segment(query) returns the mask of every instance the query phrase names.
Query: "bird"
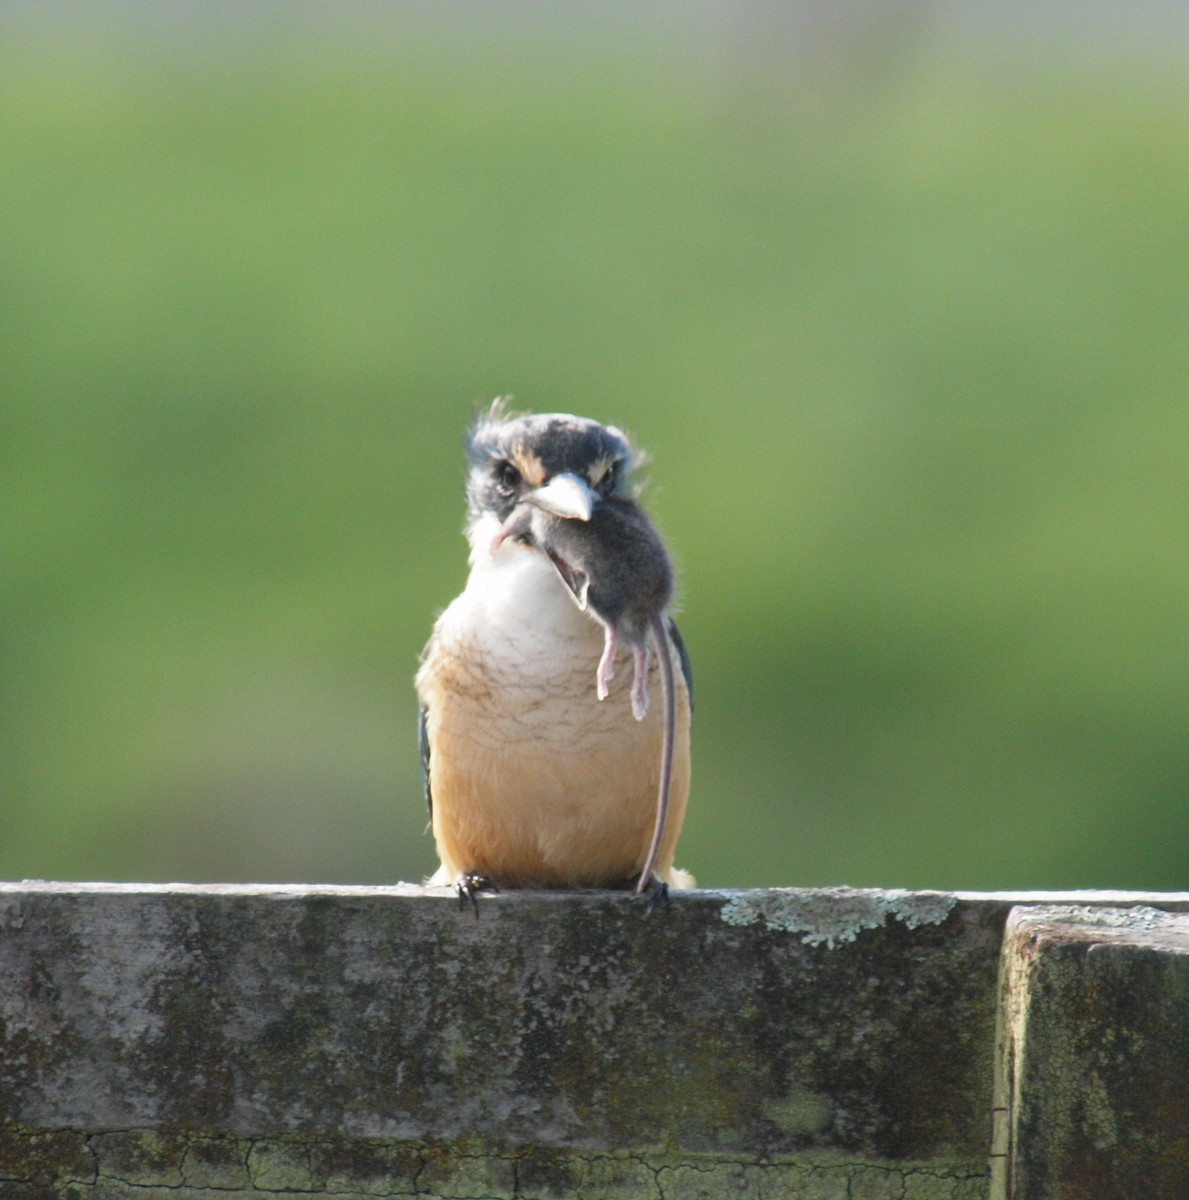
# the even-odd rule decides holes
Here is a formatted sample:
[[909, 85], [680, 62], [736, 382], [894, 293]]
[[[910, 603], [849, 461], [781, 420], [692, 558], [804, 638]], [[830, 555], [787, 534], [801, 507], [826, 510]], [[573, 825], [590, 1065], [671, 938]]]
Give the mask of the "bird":
[[[423, 788], [440, 865], [427, 884], [451, 886], [477, 912], [477, 893], [512, 888], [632, 888], [667, 901], [669, 888], [693, 887], [693, 876], [672, 864], [688, 798], [693, 690], [689, 656], [671, 612], [674, 573], [664, 544], [639, 502], [632, 472], [642, 459], [620, 427], [564, 413], [515, 413], [502, 397], [478, 412], [465, 437], [469, 573], [465, 587], [436, 620], [416, 675]], [[652, 681], [660, 682], [661, 704], [648, 703]]]

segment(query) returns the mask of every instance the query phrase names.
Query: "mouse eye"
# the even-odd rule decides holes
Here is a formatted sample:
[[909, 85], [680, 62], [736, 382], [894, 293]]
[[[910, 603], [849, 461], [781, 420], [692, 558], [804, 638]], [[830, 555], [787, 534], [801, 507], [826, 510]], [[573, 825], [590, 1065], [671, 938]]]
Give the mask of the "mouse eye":
[[513, 464], [506, 460], [501, 460], [496, 467], [496, 476], [500, 490], [506, 493], [511, 493], [519, 484], [521, 480], [521, 474]]

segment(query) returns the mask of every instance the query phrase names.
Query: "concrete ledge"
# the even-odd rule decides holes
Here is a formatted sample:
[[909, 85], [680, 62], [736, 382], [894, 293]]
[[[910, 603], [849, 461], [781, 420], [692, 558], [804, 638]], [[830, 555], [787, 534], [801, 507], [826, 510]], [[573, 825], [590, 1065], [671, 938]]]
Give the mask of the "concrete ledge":
[[1059, 1197], [1189, 1197], [1189, 916], [1142, 907], [1129, 909], [1058, 906], [1014, 910], [1008, 920], [1004, 949], [1004, 1000], [997, 1096], [1007, 1116], [1004, 1172], [999, 1194], [1025, 1200]]
[[[625, 893], [511, 893], [483, 897], [478, 921], [441, 890], [416, 888], [122, 886], [118, 885], [0, 884], [0, 1194], [18, 1200], [120, 1198], [237, 1200], [284, 1191], [313, 1196], [592, 1197], [800, 1196], [858, 1200], [986, 1197], [999, 962], [1005, 919], [1018, 897], [834, 889], [675, 893], [670, 908], [652, 914]], [[1083, 894], [1078, 902], [1189, 907], [1189, 896]]]

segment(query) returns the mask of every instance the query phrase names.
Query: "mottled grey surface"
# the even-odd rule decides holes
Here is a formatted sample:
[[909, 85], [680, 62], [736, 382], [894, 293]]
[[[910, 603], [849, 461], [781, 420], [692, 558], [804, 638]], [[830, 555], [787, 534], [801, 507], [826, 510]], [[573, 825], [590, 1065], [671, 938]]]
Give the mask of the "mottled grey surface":
[[[0, 1180], [4, 1197], [217, 1196], [300, 1190], [308, 1194], [454, 1196], [756, 1196], [985, 1197], [998, 971], [1003, 924], [1015, 897], [867, 891], [675, 892], [667, 910], [619, 893], [511, 893], [481, 897], [479, 920], [442, 891], [417, 888], [214, 887], [0, 884]], [[1113, 896], [1117, 904], [1152, 902], [1158, 898]]]

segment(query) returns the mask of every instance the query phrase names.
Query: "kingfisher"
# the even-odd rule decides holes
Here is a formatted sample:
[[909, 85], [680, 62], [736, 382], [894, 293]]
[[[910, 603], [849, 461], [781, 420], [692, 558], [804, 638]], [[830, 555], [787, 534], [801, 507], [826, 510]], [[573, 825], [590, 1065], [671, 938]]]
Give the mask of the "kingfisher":
[[568, 414], [515, 414], [501, 398], [477, 415], [466, 437], [469, 575], [465, 588], [441, 614], [422, 656], [415, 683], [420, 703], [419, 738], [426, 800], [440, 865], [428, 884], [452, 886], [477, 911], [477, 892], [505, 888], [633, 888], [663, 899], [671, 888], [693, 887], [693, 877], [672, 864], [689, 791], [692, 687], [689, 657], [671, 613], [673, 571], [664, 545], [639, 503], [631, 472], [641, 458], [620, 428]]

